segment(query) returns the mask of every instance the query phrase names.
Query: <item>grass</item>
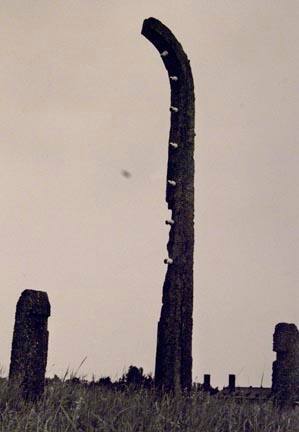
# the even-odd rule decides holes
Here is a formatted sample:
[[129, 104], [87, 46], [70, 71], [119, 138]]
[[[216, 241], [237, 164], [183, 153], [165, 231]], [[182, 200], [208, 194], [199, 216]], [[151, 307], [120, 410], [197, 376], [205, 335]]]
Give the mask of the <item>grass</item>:
[[152, 389], [137, 388], [132, 386], [124, 386], [122, 390], [116, 390], [107, 386], [89, 385], [83, 381], [59, 380], [51, 380], [47, 386], [43, 397], [35, 403], [23, 401], [18, 388], [10, 386], [5, 378], [0, 380], [0, 432], [99, 432], [143, 432], [170, 432], [174, 431], [191, 432], [299, 432], [299, 414], [298, 409], [279, 410], [274, 407], [271, 401], [256, 403], [245, 401], [237, 403], [232, 400], [221, 400], [215, 396], [211, 397], [200, 391], [194, 391], [189, 395], [183, 395], [175, 397], [165, 394], [159, 395]]

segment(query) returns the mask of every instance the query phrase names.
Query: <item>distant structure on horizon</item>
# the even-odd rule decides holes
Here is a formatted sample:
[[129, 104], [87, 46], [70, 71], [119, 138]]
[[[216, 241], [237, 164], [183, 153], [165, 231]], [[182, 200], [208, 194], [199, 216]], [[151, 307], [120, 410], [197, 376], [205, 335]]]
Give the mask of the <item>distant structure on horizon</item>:
[[273, 363], [272, 372], [272, 387], [265, 388], [261, 386], [259, 387], [236, 387], [236, 376], [233, 374], [229, 374], [228, 386], [223, 388], [220, 392], [211, 386], [211, 377], [208, 373], [204, 375], [204, 381], [200, 388], [204, 391], [210, 393], [211, 395], [218, 394], [219, 397], [226, 398], [257, 400], [265, 400], [272, 398], [280, 405], [290, 405], [299, 403], [299, 332], [295, 324], [291, 323], [278, 323], [275, 327], [273, 338], [273, 351], [276, 352], [276, 359]]
[[189, 60], [182, 47], [175, 37], [168, 28], [155, 18], [150, 18], [145, 20], [143, 24], [142, 33], [158, 50], [168, 73], [171, 91], [171, 101], [170, 105], [171, 119], [168, 148], [168, 159], [166, 193], [168, 208], [172, 211], [171, 218], [165, 222], [170, 226], [169, 239], [167, 247], [169, 256], [164, 261], [168, 266], [163, 289], [162, 307], [158, 329], [155, 374], [155, 382], [158, 387], [176, 392], [185, 389], [190, 389], [192, 385], [192, 350], [193, 276], [194, 224], [194, 129], [195, 100], [193, 78]]

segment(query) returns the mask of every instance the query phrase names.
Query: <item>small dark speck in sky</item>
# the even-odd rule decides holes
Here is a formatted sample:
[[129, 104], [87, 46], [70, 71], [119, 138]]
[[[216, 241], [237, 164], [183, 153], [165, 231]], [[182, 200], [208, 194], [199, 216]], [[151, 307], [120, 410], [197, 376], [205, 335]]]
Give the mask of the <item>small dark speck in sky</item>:
[[128, 171], [124, 169], [122, 169], [121, 173], [123, 177], [128, 178], [132, 177], [131, 176], [131, 173]]

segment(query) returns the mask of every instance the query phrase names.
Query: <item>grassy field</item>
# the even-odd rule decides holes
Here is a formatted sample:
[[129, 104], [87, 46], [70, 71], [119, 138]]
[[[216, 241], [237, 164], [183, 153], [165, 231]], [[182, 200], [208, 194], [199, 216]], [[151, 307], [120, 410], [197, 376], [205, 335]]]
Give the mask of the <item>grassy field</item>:
[[211, 397], [199, 391], [195, 391], [188, 395], [184, 395], [174, 398], [168, 395], [158, 395], [154, 390], [127, 386], [120, 390], [98, 385], [89, 385], [78, 380], [77, 382], [58, 380], [49, 382], [43, 397], [35, 403], [23, 401], [18, 388], [13, 388], [8, 386], [7, 380], [2, 379], [0, 383], [0, 432], [47, 432], [65, 432], [69, 431], [86, 432], [99, 431], [142, 432], [176, 431], [197, 432], [299, 432], [299, 414], [298, 409], [279, 410], [274, 407], [271, 401], [260, 403], [245, 402], [237, 403], [232, 400], [223, 401], [216, 397]]

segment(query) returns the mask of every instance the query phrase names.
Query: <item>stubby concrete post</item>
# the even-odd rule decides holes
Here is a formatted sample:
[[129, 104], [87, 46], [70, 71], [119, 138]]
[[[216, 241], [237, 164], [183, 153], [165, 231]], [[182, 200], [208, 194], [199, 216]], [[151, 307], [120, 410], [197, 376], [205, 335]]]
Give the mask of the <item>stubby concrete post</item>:
[[276, 361], [273, 362], [272, 377], [272, 390], [277, 399], [282, 403], [289, 403], [299, 399], [299, 333], [295, 324], [280, 323], [276, 325], [273, 337], [273, 349], [276, 353]]
[[236, 383], [236, 378], [235, 374], [229, 374], [229, 380], [228, 387], [231, 392], [234, 392], [235, 391]]
[[50, 315], [50, 304], [46, 292], [31, 290], [24, 290], [18, 301], [16, 309], [15, 322], [12, 345], [9, 377], [9, 381], [19, 382], [24, 397], [33, 400], [37, 398], [43, 393], [44, 387], [46, 366], [47, 362], [48, 342], [47, 320]]
[[170, 106], [171, 118], [168, 148], [168, 161], [166, 195], [167, 206], [172, 212], [171, 218], [165, 223], [170, 226], [168, 248], [168, 256], [164, 261], [168, 266], [163, 289], [162, 306], [158, 329], [155, 375], [155, 382], [158, 387], [175, 392], [191, 388], [192, 382], [192, 331], [193, 293], [193, 261], [194, 239], [194, 101], [194, 86], [190, 63], [182, 47], [170, 30], [154, 17], [144, 20], [142, 34], [157, 48], [168, 73], [171, 92], [171, 99]]
[[203, 390], [205, 391], [209, 391], [211, 389], [210, 378], [211, 378], [210, 374], [204, 374]]

